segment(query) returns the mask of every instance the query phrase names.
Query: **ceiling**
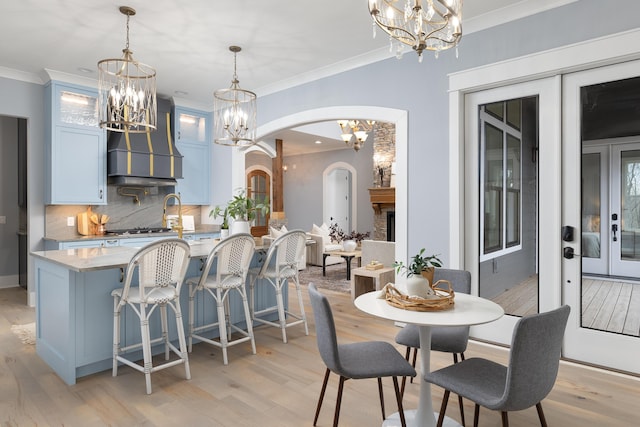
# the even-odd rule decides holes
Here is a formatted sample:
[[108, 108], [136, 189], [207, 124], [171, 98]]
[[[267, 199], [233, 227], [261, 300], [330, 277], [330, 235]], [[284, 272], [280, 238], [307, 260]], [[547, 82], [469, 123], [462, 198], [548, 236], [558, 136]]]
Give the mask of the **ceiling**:
[[[125, 45], [126, 17], [117, 10], [122, 5], [132, 6], [138, 12], [130, 20], [130, 47], [136, 60], [156, 67], [158, 95], [165, 98], [177, 97], [189, 103], [211, 109], [213, 91], [230, 86], [233, 69], [233, 54], [227, 49], [231, 44], [243, 47], [237, 58], [237, 72], [241, 88], [255, 91], [260, 96], [303, 81], [321, 73], [338, 72], [356, 64], [371, 62], [388, 56], [388, 40], [379, 30], [377, 39], [372, 39], [372, 25], [365, 0], [328, 0], [322, 1], [276, 0], [263, 1], [247, 0], [22, 0], [3, 2], [0, 22], [0, 75], [35, 81], [46, 81], [44, 68], [93, 80], [97, 79], [97, 62], [104, 58], [119, 58]], [[539, 11], [543, 2], [546, 9], [551, 4], [566, 3], [572, 0], [465, 0], [463, 8], [463, 29], [467, 33], [496, 23], [496, 15], [504, 21]]]

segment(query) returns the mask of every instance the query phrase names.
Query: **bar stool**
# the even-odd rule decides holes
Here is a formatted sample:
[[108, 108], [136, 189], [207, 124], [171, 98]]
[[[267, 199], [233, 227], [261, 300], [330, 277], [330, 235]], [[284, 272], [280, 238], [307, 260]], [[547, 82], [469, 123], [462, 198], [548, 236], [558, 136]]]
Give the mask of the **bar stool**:
[[[267, 253], [265, 260], [261, 268], [254, 268], [249, 271], [252, 276], [250, 284], [251, 309], [255, 310], [255, 284], [258, 279], [265, 279], [276, 291], [276, 305], [252, 312], [252, 317], [254, 321], [281, 328], [283, 341], [287, 344], [286, 328], [300, 324], [304, 324], [305, 334], [309, 336], [307, 321], [304, 309], [298, 274], [298, 263], [305, 256], [306, 244], [306, 233], [301, 230], [292, 230], [282, 235], [272, 242]], [[290, 279], [295, 286], [299, 305], [299, 313], [293, 313], [285, 309], [282, 290]], [[278, 312], [278, 323], [260, 317]], [[287, 315], [297, 320], [287, 322]]]
[[[246, 278], [255, 248], [254, 238], [250, 234], [242, 233], [233, 235], [223, 240], [212, 249], [207, 259], [200, 277], [193, 277], [186, 280], [189, 287], [189, 327], [188, 348], [191, 353], [194, 338], [221, 348], [223, 353], [223, 364], [228, 365], [227, 347], [251, 340], [252, 352], [256, 355], [256, 349], [250, 312], [245, 287]], [[197, 291], [206, 291], [216, 300], [217, 312], [217, 318], [216, 322], [194, 327], [195, 308], [194, 304], [195, 296]], [[230, 315], [229, 292], [235, 289], [241, 296], [247, 328], [247, 332], [231, 323]], [[218, 327], [219, 333], [219, 340], [214, 340], [203, 336], [196, 333]], [[231, 341], [232, 330], [240, 333], [243, 337]], [[209, 276], [209, 272], [216, 261], [215, 276]]]
[[[145, 374], [147, 395], [152, 393], [150, 373], [179, 364], [185, 364], [186, 380], [191, 378], [183, 324], [179, 299], [180, 290], [188, 267], [190, 250], [188, 244], [181, 239], [171, 238], [151, 243], [138, 251], [128, 264], [123, 288], [113, 290], [111, 294], [114, 298], [113, 353], [113, 377], [117, 376], [118, 362], [121, 362]], [[140, 319], [141, 343], [120, 347], [120, 315], [125, 305], [129, 305]], [[169, 339], [167, 321], [167, 306], [171, 307], [175, 316], [179, 345], [179, 349], [174, 346]], [[154, 339], [150, 338], [149, 320], [156, 308], [160, 308], [162, 336]], [[153, 366], [151, 345], [159, 342], [164, 342], [166, 363]], [[122, 356], [123, 352], [142, 347], [144, 367]], [[179, 360], [169, 361], [169, 349], [179, 356]], [[136, 269], [139, 286], [131, 286]]]

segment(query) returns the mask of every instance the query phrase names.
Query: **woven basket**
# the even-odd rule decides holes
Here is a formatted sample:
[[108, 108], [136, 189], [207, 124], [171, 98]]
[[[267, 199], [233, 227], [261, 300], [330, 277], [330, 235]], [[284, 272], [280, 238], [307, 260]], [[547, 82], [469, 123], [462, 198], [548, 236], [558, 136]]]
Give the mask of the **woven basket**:
[[435, 295], [425, 298], [410, 296], [402, 293], [390, 283], [384, 286], [385, 298], [388, 304], [397, 308], [414, 311], [441, 311], [453, 308], [455, 294], [450, 282], [446, 280], [440, 280], [431, 287], [435, 291]]

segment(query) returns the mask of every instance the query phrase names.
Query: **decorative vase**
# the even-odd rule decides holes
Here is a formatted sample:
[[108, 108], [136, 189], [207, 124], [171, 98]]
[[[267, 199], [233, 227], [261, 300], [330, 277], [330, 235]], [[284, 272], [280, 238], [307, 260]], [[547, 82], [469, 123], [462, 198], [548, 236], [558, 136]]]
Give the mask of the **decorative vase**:
[[229, 237], [229, 229], [227, 228], [225, 229], [221, 229], [220, 232], [220, 238], [223, 239]]
[[435, 268], [433, 267], [431, 267], [421, 271], [421, 275], [428, 280], [431, 285], [434, 283], [434, 276]]
[[429, 281], [425, 277], [417, 275], [412, 275], [406, 279], [406, 287], [407, 295], [411, 296], [415, 296], [419, 297], [424, 298], [434, 294], [434, 292], [431, 287]]
[[348, 252], [354, 252], [357, 247], [357, 242], [354, 240], [345, 240], [342, 242], [343, 250], [343, 251]]
[[249, 221], [239, 220], [234, 220], [231, 227], [230, 234], [232, 235], [242, 233], [250, 233], [250, 225]]

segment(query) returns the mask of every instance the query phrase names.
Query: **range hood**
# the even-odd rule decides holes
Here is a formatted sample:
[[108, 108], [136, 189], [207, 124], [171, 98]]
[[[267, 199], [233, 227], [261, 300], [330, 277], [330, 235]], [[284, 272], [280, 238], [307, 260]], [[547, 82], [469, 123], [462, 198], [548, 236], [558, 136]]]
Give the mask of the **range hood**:
[[131, 133], [109, 132], [107, 144], [107, 172], [109, 185], [146, 187], [173, 186], [177, 184], [176, 180], [182, 178], [182, 156], [177, 149], [173, 141], [171, 130], [171, 106], [169, 101], [158, 99], [158, 126], [156, 132], [142, 133]]

